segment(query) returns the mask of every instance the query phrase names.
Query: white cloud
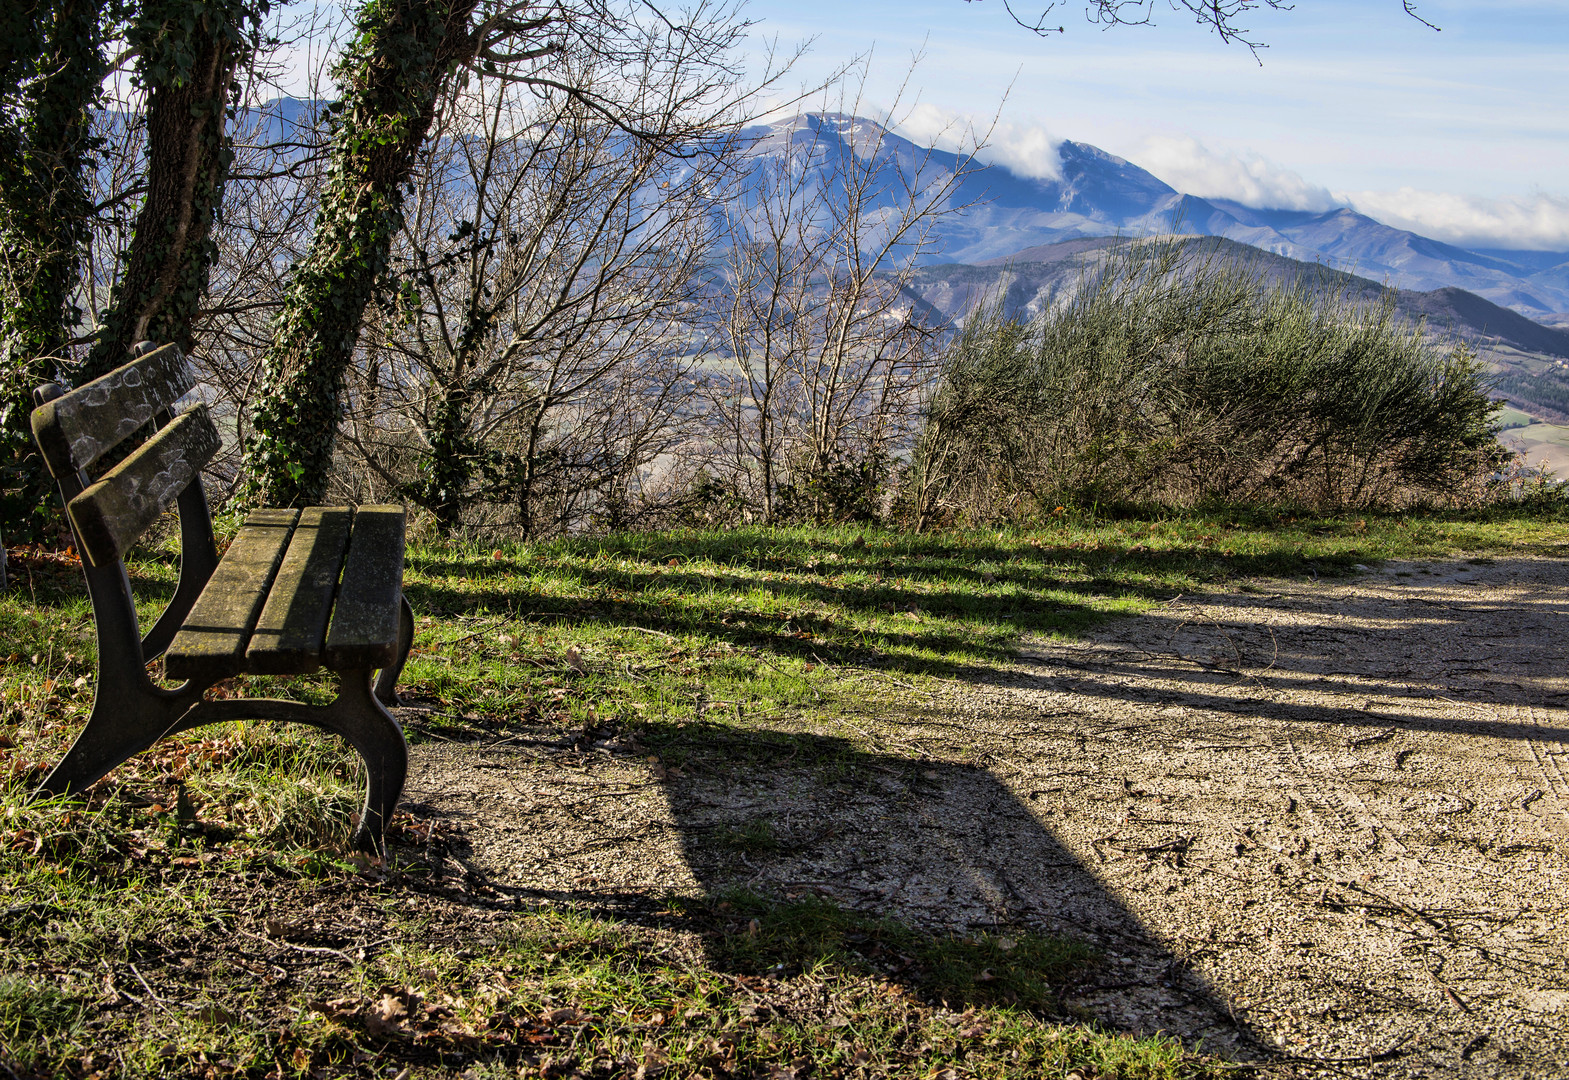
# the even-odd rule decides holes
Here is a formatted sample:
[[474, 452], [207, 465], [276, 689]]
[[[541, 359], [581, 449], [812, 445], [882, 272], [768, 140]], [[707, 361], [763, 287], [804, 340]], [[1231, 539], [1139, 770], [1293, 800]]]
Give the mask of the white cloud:
[[1256, 208], [1294, 209], [1320, 212], [1347, 205], [1385, 224], [1439, 240], [1468, 246], [1558, 250], [1569, 249], [1569, 196], [1539, 192], [1529, 196], [1482, 197], [1404, 187], [1381, 191], [1332, 192], [1259, 155], [1213, 151], [1191, 136], [1150, 135], [1144, 138], [1141, 150], [1131, 157], [1139, 164], [1181, 192], [1202, 197], [1229, 199]]
[[1420, 190], [1405, 186], [1396, 191], [1367, 191], [1342, 194], [1342, 198], [1359, 211], [1384, 223], [1443, 241], [1472, 246], [1528, 249], [1569, 250], [1569, 196], [1539, 192], [1529, 196], [1490, 198]]
[[896, 116], [895, 128], [905, 137], [922, 144], [931, 143], [949, 151], [968, 152], [978, 139], [985, 139], [985, 144], [976, 155], [980, 162], [1002, 166], [1019, 176], [1049, 180], [1061, 179], [1061, 164], [1057, 148], [1063, 139], [1049, 133], [1043, 126], [981, 119], [922, 103], [910, 109], [907, 115]]
[[1035, 179], [1054, 180], [1061, 178], [1061, 162], [1058, 148], [1063, 139], [1051, 135], [1043, 126], [999, 122], [990, 141], [979, 156], [989, 164], [1001, 165], [1018, 175]]
[[1132, 160], [1180, 192], [1205, 198], [1224, 198], [1256, 208], [1326, 211], [1340, 204], [1327, 189], [1310, 183], [1297, 173], [1276, 164], [1257, 154], [1242, 155], [1212, 151], [1192, 136], [1153, 135], [1145, 138]]

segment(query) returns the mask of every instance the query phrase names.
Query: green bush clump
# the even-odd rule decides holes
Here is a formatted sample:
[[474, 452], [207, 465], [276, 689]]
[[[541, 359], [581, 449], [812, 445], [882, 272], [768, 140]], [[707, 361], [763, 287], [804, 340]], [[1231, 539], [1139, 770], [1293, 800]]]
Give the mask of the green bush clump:
[[1441, 340], [1396, 316], [1392, 293], [1376, 304], [1358, 303], [1313, 282], [1265, 281], [1246, 265], [1214, 258], [1210, 242], [1168, 237], [1123, 243], [1084, 267], [1076, 291], [1030, 325], [987, 307], [970, 318], [946, 355], [906, 479], [905, 502], [919, 526], [945, 519], [980, 521], [1033, 516], [1061, 504], [1184, 507], [1209, 502], [1281, 504], [1328, 510], [1485, 501], [1511, 456], [1496, 441], [1490, 375], [1464, 343]]

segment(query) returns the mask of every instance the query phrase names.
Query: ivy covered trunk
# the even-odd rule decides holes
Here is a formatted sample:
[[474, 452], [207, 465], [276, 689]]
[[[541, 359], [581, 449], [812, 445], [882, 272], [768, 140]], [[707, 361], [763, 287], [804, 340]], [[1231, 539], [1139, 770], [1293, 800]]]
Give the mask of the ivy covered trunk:
[[81, 380], [97, 377], [124, 362], [131, 344], [146, 339], [191, 348], [192, 326], [217, 252], [212, 233], [233, 156], [225, 126], [236, 68], [252, 51], [245, 24], [264, 13], [267, 3], [230, 2], [205, 4], [199, 18], [191, 18], [192, 0], [145, 0], [127, 35], [138, 52], [137, 74], [147, 88], [147, 169], [145, 198], [137, 216], [121, 279], [117, 283], [100, 333], [80, 373]]
[[466, 503], [480, 449], [474, 445], [469, 433], [472, 399], [466, 387], [460, 384], [447, 390], [437, 406], [426, 434], [430, 447], [430, 454], [418, 480], [409, 493], [418, 504], [431, 512], [433, 523], [442, 536], [451, 535], [461, 524], [461, 511]]
[[79, 313], [74, 303], [89, 226], [88, 170], [93, 161], [90, 115], [104, 72], [100, 10], [96, 0], [57, 0], [11, 7], [0, 21], [0, 80], [0, 281], [0, 517], [4, 534], [11, 541], [46, 538], [57, 519], [48, 475], [34, 451], [29, 420], [33, 387], [58, 378], [68, 344], [75, 335]]
[[474, 286], [469, 292], [461, 330], [435, 407], [431, 412], [425, 435], [430, 451], [415, 482], [405, 492], [417, 504], [431, 512], [433, 523], [441, 536], [449, 536], [462, 525], [462, 511], [467, 504], [474, 481], [494, 460], [476, 441], [471, 431], [476, 403], [490, 392], [487, 376], [478, 369], [478, 358], [496, 330], [498, 299], [487, 305], [487, 290]]
[[428, 130], [448, 74], [476, 51], [467, 26], [478, 0], [367, 0], [357, 15], [355, 36], [336, 71], [343, 97], [333, 119], [330, 172], [311, 244], [304, 259], [295, 267], [263, 371], [261, 389], [251, 414], [252, 433], [246, 453], [250, 497], [270, 506], [307, 505], [324, 499], [340, 415], [345, 372], [352, 358], [365, 307], [387, 264], [390, 244], [401, 223], [402, 185], [408, 180], [415, 155]]

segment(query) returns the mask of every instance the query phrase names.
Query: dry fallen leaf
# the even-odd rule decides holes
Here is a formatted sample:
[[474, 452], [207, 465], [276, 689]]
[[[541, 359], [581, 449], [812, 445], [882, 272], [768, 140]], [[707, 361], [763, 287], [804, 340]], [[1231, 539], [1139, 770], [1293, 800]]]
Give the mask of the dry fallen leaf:
[[662, 1075], [666, 1070], [667, 1057], [661, 1051], [654, 1047], [648, 1047], [645, 1051], [644, 1058], [634, 1075], [634, 1080], [651, 1080]]
[[233, 1025], [236, 1021], [236, 1016], [219, 1004], [210, 1003], [198, 1009], [195, 1014], [198, 1019], [204, 1023], [217, 1027], [227, 1027]]
[[580, 674], [586, 673], [586, 669], [581, 652], [576, 646], [569, 646], [565, 654], [565, 660], [568, 666], [574, 671]]
[[370, 1034], [385, 1037], [391, 1037], [407, 1034], [406, 1020], [407, 1012], [403, 1001], [397, 997], [386, 993], [378, 1003], [367, 1009], [365, 1016], [365, 1027]]

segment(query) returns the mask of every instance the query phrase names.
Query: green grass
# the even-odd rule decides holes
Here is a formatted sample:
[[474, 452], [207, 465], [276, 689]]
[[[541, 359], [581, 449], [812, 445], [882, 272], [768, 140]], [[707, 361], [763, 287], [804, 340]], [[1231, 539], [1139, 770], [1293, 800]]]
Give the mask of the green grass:
[[[827, 707], [847, 668], [873, 685], [896, 688], [898, 680], [963, 677], [1008, 656], [1021, 633], [1076, 635], [1109, 616], [1135, 614], [1178, 593], [1242, 577], [1348, 571], [1357, 564], [1399, 557], [1434, 557], [1453, 550], [1542, 552], [1562, 543], [1561, 525], [1531, 519], [1360, 517], [1352, 520], [1230, 515], [1102, 522], [1063, 517], [1058, 526], [1029, 533], [984, 531], [930, 537], [849, 530], [749, 530], [721, 533], [645, 534], [497, 549], [477, 546], [414, 550], [408, 595], [421, 616], [421, 639], [405, 680], [440, 701], [463, 701], [466, 712], [554, 716], [580, 723], [613, 714], [644, 722]], [[581, 674], [567, 659], [570, 648], [581, 656]]]
[[892, 973], [926, 997], [954, 1009], [1005, 1003], [1040, 1010], [1062, 1010], [1054, 989], [1096, 959], [1094, 951], [1080, 943], [1026, 932], [941, 937], [916, 931], [893, 920], [869, 918], [818, 899], [785, 901], [737, 893], [696, 902], [677, 902], [681, 914], [722, 923], [723, 929], [711, 954], [718, 965], [736, 971], [766, 970], [885, 977]]
[[17, 1065], [23, 1069], [48, 1065], [70, 1050], [82, 1034], [82, 1021], [87, 1002], [80, 988], [67, 984], [63, 987], [4, 974], [0, 979], [0, 1046], [18, 1048], [13, 1052]]
[[1538, 422], [1533, 416], [1513, 407], [1505, 406], [1500, 408], [1495, 417], [1495, 422], [1501, 431], [1517, 428], [1521, 428]]
[[[150, 1076], [469, 1075], [702, 1076], [798, 1075], [1180, 1077], [1216, 1074], [1222, 1066], [1164, 1039], [1117, 1034], [1077, 1021], [1060, 1002], [1098, 961], [1082, 944], [1013, 930], [966, 938], [938, 935], [816, 901], [744, 894], [644, 898], [634, 910], [599, 910], [502, 897], [441, 879], [442, 823], [401, 814], [394, 825], [394, 870], [361, 872], [343, 852], [361, 781], [355, 760], [338, 743], [308, 731], [234, 725], [174, 737], [119, 769], [83, 803], [27, 803], [26, 793], [74, 735], [92, 701], [96, 646], [78, 567], [61, 557], [33, 551], [12, 566], [13, 590], [0, 597], [0, 965], [0, 1062], [20, 1076]], [[1041, 530], [907, 535], [858, 529], [656, 533], [523, 545], [413, 544], [406, 582], [419, 627], [402, 691], [423, 706], [412, 742], [549, 734], [567, 742], [606, 730], [674, 775], [690, 767], [764, 776], [810, 747], [816, 768], [845, 772], [890, 755], [852, 722], [867, 710], [917, 709], [938, 680], [965, 680], [1008, 658], [1023, 634], [1075, 635], [1184, 593], [1271, 575], [1335, 575], [1381, 559], [1566, 553], [1564, 523], [1527, 515], [1307, 518], [1230, 511], [1153, 520], [1063, 513]], [[770, 821], [756, 818], [714, 830], [702, 842], [724, 859], [770, 854], [790, 843]], [[150, 550], [131, 564], [133, 587], [149, 618], [174, 587], [169, 553]], [[248, 679], [226, 692], [324, 696], [326, 681]], [[296, 945], [251, 940], [269, 920], [312, 928]]]

